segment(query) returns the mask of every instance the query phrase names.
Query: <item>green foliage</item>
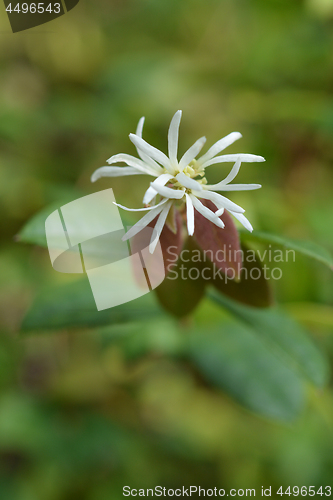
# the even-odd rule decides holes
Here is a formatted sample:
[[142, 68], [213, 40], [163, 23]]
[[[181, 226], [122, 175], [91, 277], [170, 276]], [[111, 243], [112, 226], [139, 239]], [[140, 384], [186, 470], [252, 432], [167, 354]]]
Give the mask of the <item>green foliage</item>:
[[97, 310], [93, 295], [87, 277], [69, 284], [63, 285], [42, 291], [36, 298], [32, 306], [28, 311], [23, 320], [22, 327], [23, 332], [34, 330], [49, 330], [73, 327], [90, 327], [108, 324], [114, 324], [132, 321], [154, 316], [161, 315], [161, 310], [155, 303], [151, 294], [143, 296], [135, 301], [102, 311]]
[[39, 245], [43, 247], [47, 247], [47, 244], [45, 230], [45, 221], [48, 216], [54, 211], [58, 209], [62, 204], [60, 203], [55, 203], [48, 206], [33, 216], [22, 228], [16, 236], [16, 240], [23, 243], [27, 243]]
[[[205, 378], [227, 392], [238, 401], [251, 410], [268, 417], [280, 420], [291, 420], [299, 414], [304, 404], [302, 378], [321, 387], [327, 382], [328, 369], [326, 360], [302, 328], [290, 318], [276, 309], [261, 310], [243, 305], [216, 293], [212, 295], [214, 301], [231, 312], [238, 322], [218, 322], [204, 329], [195, 327], [186, 332], [187, 341], [180, 340], [185, 333], [169, 324], [165, 330], [166, 339], [174, 330], [174, 345], [178, 346], [173, 353], [193, 361]], [[125, 351], [139, 356], [148, 355], [157, 347], [158, 332], [162, 327], [160, 310], [154, 302], [151, 294], [126, 304], [101, 312], [97, 312], [88, 282], [81, 279], [76, 282], [45, 291], [38, 297], [24, 319], [22, 327], [23, 332], [31, 330], [50, 331], [61, 328], [107, 326], [112, 343], [118, 336], [113, 335], [110, 329], [122, 324], [129, 324], [122, 344]], [[193, 301], [195, 306], [193, 287], [189, 287], [184, 299], [173, 291], [174, 302], [167, 299], [166, 308], [176, 315], [181, 312], [181, 305], [185, 306]], [[159, 320], [149, 326], [149, 318]], [[181, 280], [182, 285], [188, 280]]]
[[218, 387], [225, 390], [238, 401], [256, 413], [279, 420], [289, 421], [298, 416], [304, 405], [304, 389], [300, 377], [292, 368], [283, 362], [261, 338], [257, 336], [256, 332], [237, 323], [228, 322], [221, 327], [193, 333], [190, 338], [190, 351], [191, 357], [206, 379]]
[[261, 310], [241, 305], [221, 295], [210, 295], [218, 304], [226, 308], [236, 317], [252, 328], [256, 335], [283, 361], [292, 366], [301, 374], [309, 380], [320, 387], [327, 383], [328, 379], [328, 367], [326, 359], [310, 339], [307, 333], [300, 325], [277, 308]]
[[242, 230], [241, 235], [243, 240], [248, 241], [262, 242], [276, 245], [291, 250], [293, 250], [318, 261], [328, 266], [333, 270], [333, 257], [329, 251], [314, 242], [308, 241], [302, 241], [273, 234], [260, 231], [255, 231], [251, 233]]
[[[207, 488], [255, 488], [259, 497], [262, 484], [276, 492], [280, 485], [331, 484], [333, 467], [332, 438], [333, 400], [331, 384], [327, 384], [327, 359], [331, 365], [333, 357], [332, 321], [333, 307], [332, 266], [333, 237], [332, 226], [333, 209], [332, 2], [327, 0], [245, 2], [236, 0], [86, 1], [42, 30], [11, 36], [6, 15], [0, 21], [7, 42], [1, 54], [0, 111], [0, 195], [1, 225], [0, 281], [0, 497], [7, 500], [105, 500], [122, 498], [123, 484], [150, 488], [159, 483], [174, 488], [195, 483]], [[296, 250], [296, 261], [281, 263], [282, 279], [272, 282], [275, 299], [283, 306], [258, 310], [258, 306], [269, 306], [265, 286], [232, 282], [213, 299], [203, 298], [189, 317], [180, 321], [161, 311], [152, 294], [118, 309], [97, 313], [88, 283], [53, 271], [46, 249], [17, 244], [12, 238], [19, 233], [19, 241], [45, 247], [44, 222], [48, 213], [70, 200], [111, 186], [119, 203], [139, 208], [150, 178], [102, 179], [95, 186], [90, 183], [91, 173], [117, 152], [135, 154], [127, 133], [134, 132], [139, 117], [146, 116], [144, 138], [166, 152], [166, 127], [176, 109], [183, 109], [180, 154], [204, 134], [208, 145], [237, 129], [244, 137], [227, 151], [262, 154], [267, 163], [242, 165], [238, 182], [259, 182], [263, 187], [259, 191], [230, 193], [231, 200], [243, 206], [255, 230], [252, 235], [241, 231], [242, 243], [261, 249], [262, 245]], [[229, 173], [229, 164], [208, 167], [207, 182], [218, 182]], [[174, 299], [174, 309], [190, 302], [192, 289]], [[131, 225], [137, 217], [121, 212]]]

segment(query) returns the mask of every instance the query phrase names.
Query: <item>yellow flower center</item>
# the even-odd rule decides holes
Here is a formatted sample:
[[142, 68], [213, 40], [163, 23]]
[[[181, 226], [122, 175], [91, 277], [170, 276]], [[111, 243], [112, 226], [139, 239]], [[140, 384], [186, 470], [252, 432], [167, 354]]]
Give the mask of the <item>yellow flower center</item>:
[[191, 178], [195, 177], [197, 175], [195, 170], [192, 166], [188, 165], [183, 171], [184, 174]]
[[[204, 171], [200, 170], [200, 168], [198, 165], [196, 160], [192, 160], [183, 170], [182, 172], [187, 176], [195, 180], [199, 183], [203, 185], [207, 184], [207, 180], [204, 176]], [[173, 184], [174, 187], [178, 189], [184, 189], [184, 186], [174, 178], [170, 180], [171, 184]], [[186, 192], [190, 193], [191, 191], [190, 189], [186, 189]]]

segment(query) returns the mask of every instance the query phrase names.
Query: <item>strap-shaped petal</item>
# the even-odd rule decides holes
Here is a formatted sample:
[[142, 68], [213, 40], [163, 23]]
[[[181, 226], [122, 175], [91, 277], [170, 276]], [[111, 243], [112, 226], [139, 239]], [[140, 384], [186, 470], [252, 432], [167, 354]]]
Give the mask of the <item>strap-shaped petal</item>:
[[172, 202], [168, 202], [161, 212], [154, 228], [149, 247], [149, 252], [152, 254], [154, 251], [158, 242], [169, 212]]
[[145, 227], [163, 210], [163, 206], [158, 206], [151, 210], [146, 214], [133, 226], [132, 226], [122, 238], [122, 241], [126, 241], [134, 236], [138, 233]]
[[129, 137], [130, 139], [136, 147], [138, 150], [138, 148], [144, 153], [155, 160], [166, 168], [170, 173], [174, 173], [174, 170], [171, 165], [169, 158], [162, 152], [149, 144], [140, 137], [134, 134], [130, 134]]
[[199, 191], [200, 191], [203, 189], [201, 184], [195, 180], [190, 178], [182, 172], [178, 174], [177, 174], [176, 178], [180, 184], [189, 189], [193, 189]]
[[194, 209], [192, 201], [190, 196], [186, 193], [185, 192], [186, 200], [187, 220], [187, 225], [188, 233], [191, 237], [193, 235], [194, 231]]
[[163, 169], [159, 165], [153, 166], [147, 165], [146, 163], [139, 159], [127, 154], [117, 154], [108, 159], [107, 162], [110, 164], [118, 163], [119, 162], [123, 162], [130, 166], [134, 167], [143, 172], [147, 173], [148, 175], [152, 175], [157, 176], [163, 173]]
[[243, 214], [237, 213], [230, 211], [230, 212], [245, 228], [251, 232], [253, 231], [253, 228], [250, 222], [249, 221]]
[[237, 175], [239, 171], [241, 164], [241, 160], [242, 159], [238, 158], [227, 177], [218, 183], [211, 185], [205, 185], [204, 188], [211, 191], [234, 191], [249, 190], [258, 189], [262, 186], [259, 184], [229, 184]]
[[175, 189], [164, 186], [154, 185], [154, 188], [161, 196], [172, 199], [179, 199], [183, 198], [185, 192], [185, 188], [184, 190]]
[[149, 187], [146, 191], [143, 198], [143, 204], [147, 204], [151, 202], [155, 197], [158, 194], [156, 190], [151, 186], [149, 186]]
[[170, 123], [168, 134], [168, 149], [170, 161], [174, 166], [177, 166], [178, 162], [177, 158], [178, 148], [179, 128], [182, 114], [182, 110], [178, 110], [173, 117]]
[[[151, 158], [147, 155], [139, 148], [137, 148], [137, 151], [141, 159], [151, 167], [156, 170], [159, 171], [161, 170], [161, 167]], [[143, 127], [145, 119], [145, 117], [141, 117], [138, 123], [136, 131], [136, 135], [142, 138]]]
[[206, 185], [205, 188], [206, 186], [209, 190], [222, 191], [234, 191], [253, 190], [258, 189], [262, 187], [260, 184], [230, 184], [226, 185], [222, 185], [218, 188], [213, 186]]
[[219, 190], [220, 186], [224, 186], [233, 180], [237, 175], [239, 171], [241, 164], [241, 160], [242, 159], [238, 158], [232, 168], [228, 175], [223, 180], [218, 183], [214, 185], [210, 185], [209, 189], [206, 185], [206, 189]]
[[166, 184], [169, 180], [173, 178], [173, 175], [164, 173], [158, 177], [151, 183], [152, 187], [157, 186], [162, 186]]
[[206, 137], [202, 137], [195, 142], [185, 153], [182, 157], [179, 163], [179, 170], [181, 171], [198, 155], [206, 141]]
[[143, 175], [147, 173], [145, 172], [140, 171], [135, 168], [131, 167], [119, 167], [103, 166], [98, 169], [92, 174], [91, 178], [91, 182], [96, 182], [99, 178], [104, 177], [114, 177], [134, 175]]
[[224, 213], [225, 209], [226, 208], [222, 207], [218, 209], [215, 213], [217, 216], [220, 216]]
[[219, 227], [224, 228], [224, 224], [222, 220], [213, 212], [203, 205], [197, 198], [197, 197], [192, 194], [189, 195], [191, 199], [195, 209], [200, 213], [207, 219], [212, 222]]
[[201, 169], [203, 169], [210, 165], [219, 163], [228, 162], [236, 162], [239, 158], [241, 162], [262, 162], [266, 160], [261, 156], [259, 156], [251, 154], [246, 154], [240, 153], [238, 154], [234, 154], [218, 156], [211, 159], [207, 161], [201, 165]]
[[142, 137], [143, 128], [145, 119], [145, 117], [141, 117], [139, 120], [136, 130], [136, 135], [140, 137]]
[[140, 150], [141, 149], [137, 148], [137, 151], [139, 155], [146, 164], [151, 167], [156, 174], [157, 175], [161, 174], [163, 172], [163, 168], [151, 158]]
[[165, 204], [168, 200], [169, 199], [164, 199], [163, 201], [156, 205], [149, 207], [145, 207], [137, 209], [132, 209], [124, 206], [115, 202], [113, 202], [113, 204], [127, 211], [135, 212], [142, 211], [147, 211], [155, 209]]
[[162, 186], [166, 184], [173, 176], [170, 174], [161, 174], [156, 180], [152, 182], [150, 186], [147, 190], [145, 194], [143, 199], [143, 203], [146, 204], [150, 202], [158, 193], [154, 188], [155, 185], [159, 185]]
[[198, 161], [199, 164], [202, 164], [209, 160], [225, 149], [230, 145], [234, 143], [234, 142], [242, 137], [242, 135], [238, 132], [232, 132], [226, 136], [215, 143]]
[[227, 198], [215, 192], [211, 191], [201, 191], [199, 192], [194, 192], [193, 194], [199, 198], [207, 199], [211, 201], [219, 207], [217, 208], [221, 208], [223, 207], [227, 209], [227, 210], [231, 210], [238, 213], [243, 213], [245, 210]]

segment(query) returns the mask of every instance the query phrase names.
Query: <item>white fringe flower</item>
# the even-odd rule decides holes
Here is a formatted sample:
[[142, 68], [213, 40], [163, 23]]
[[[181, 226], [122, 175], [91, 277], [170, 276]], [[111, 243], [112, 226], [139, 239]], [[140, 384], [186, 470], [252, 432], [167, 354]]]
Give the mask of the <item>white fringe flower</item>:
[[[189, 236], [194, 234], [194, 209], [220, 228], [224, 228], [224, 223], [219, 217], [226, 210], [239, 220], [246, 229], [253, 231], [251, 224], [243, 214], [245, 210], [216, 191], [234, 191], [258, 189], [262, 186], [258, 184], [229, 184], [237, 175], [242, 162], [261, 162], [266, 160], [262, 157], [250, 154], [233, 154], [216, 156], [234, 142], [242, 137], [239, 132], [233, 132], [218, 141], [199, 159], [195, 159], [206, 142], [206, 138], [202, 137], [193, 144], [178, 161], [177, 157], [179, 128], [182, 112], [177, 110], [171, 121], [168, 133], [168, 158], [164, 153], [147, 143], [142, 137], [144, 117], [140, 119], [135, 134], [129, 134], [130, 139], [135, 146], [141, 159], [125, 154], [116, 154], [106, 161], [111, 165], [120, 162], [126, 163], [127, 167], [113, 166], [105, 166], [96, 170], [91, 177], [92, 183], [101, 177], [111, 177], [144, 174], [157, 178], [150, 185], [143, 198], [144, 208], [132, 209], [116, 204], [120, 208], [130, 211], [149, 211], [146, 215], [141, 219], [124, 235], [123, 240], [131, 238], [150, 223], [157, 216], [158, 218], [149, 248], [150, 252], [153, 253], [165, 223], [172, 204], [177, 203], [181, 200], [186, 202], [187, 226]], [[228, 176], [217, 184], [210, 185], [204, 176], [206, 167], [223, 162], [235, 162]], [[213, 212], [201, 203], [200, 199], [209, 200], [215, 204], [217, 211]], [[160, 202], [155, 204], [158, 197]]]

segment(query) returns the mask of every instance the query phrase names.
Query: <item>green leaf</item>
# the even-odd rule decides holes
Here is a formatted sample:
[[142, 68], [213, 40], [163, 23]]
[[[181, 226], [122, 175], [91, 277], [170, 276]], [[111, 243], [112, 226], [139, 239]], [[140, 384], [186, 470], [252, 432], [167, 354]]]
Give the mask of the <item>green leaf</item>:
[[23, 331], [56, 329], [81, 326], [86, 327], [92, 327], [100, 325], [123, 323], [161, 315], [162, 312], [154, 300], [154, 296], [150, 293], [131, 302], [101, 311], [97, 310], [87, 276], [72, 283], [51, 288], [39, 294], [23, 319], [22, 328]]
[[254, 231], [251, 233], [242, 230], [240, 232], [242, 240], [249, 241], [256, 241], [274, 244], [281, 246], [287, 249], [293, 250], [312, 258], [328, 266], [333, 270], [333, 256], [325, 249], [313, 242], [299, 240], [278, 236], [270, 233], [259, 231]]
[[263, 309], [258, 309], [240, 304], [224, 296], [213, 293], [209, 295], [213, 300], [228, 310], [236, 317], [252, 328], [254, 332], [267, 347], [279, 357], [288, 365], [317, 386], [322, 387], [327, 381], [329, 372], [327, 361], [304, 329], [296, 322], [277, 308]]
[[23, 227], [16, 236], [16, 241], [26, 243], [36, 244], [43, 247], [47, 247], [47, 244], [45, 230], [45, 221], [50, 214], [54, 211], [58, 209], [63, 203], [59, 202], [47, 206], [32, 217]]
[[207, 380], [226, 391], [240, 403], [252, 411], [273, 419], [288, 421], [293, 420], [301, 411], [303, 407], [303, 386], [299, 375], [279, 359], [252, 330], [234, 322], [228, 322], [218, 329], [192, 332], [189, 337], [189, 354], [192, 360]]
[[321, 304], [309, 302], [298, 302], [294, 303], [286, 304], [287, 309], [291, 315], [303, 324], [304, 323], [315, 328], [323, 328], [333, 334], [333, 307], [325, 304]]
[[[62, 196], [57, 202], [50, 204], [34, 215], [23, 227], [16, 236], [16, 241], [26, 243], [35, 244], [47, 248], [47, 245], [45, 229], [45, 222], [47, 218], [53, 211], [57, 210], [64, 205], [76, 199], [86, 195], [88, 193], [75, 193], [66, 197]], [[124, 225], [133, 225], [127, 218], [126, 213], [121, 213], [122, 218]]]

